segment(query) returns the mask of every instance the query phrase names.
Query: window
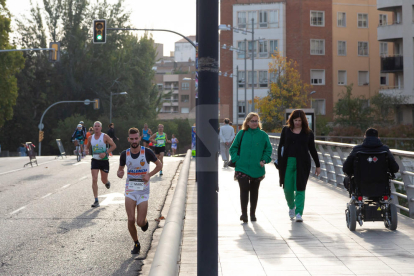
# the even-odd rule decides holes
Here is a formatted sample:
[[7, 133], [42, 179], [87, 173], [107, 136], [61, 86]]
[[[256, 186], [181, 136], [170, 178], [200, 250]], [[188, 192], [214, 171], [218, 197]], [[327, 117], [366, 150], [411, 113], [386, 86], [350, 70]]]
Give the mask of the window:
[[253, 81], [254, 78], [254, 85], [256, 88], [257, 84], [257, 73], [255, 70], [253, 77], [253, 78], [252, 80], [252, 71], [249, 71], [248, 74], [248, 83], [249, 87], [252, 87], [253, 85]]
[[241, 28], [246, 28], [246, 12], [238, 12], [238, 27]]
[[278, 19], [279, 21], [278, 14], [279, 16], [278, 10], [273, 10], [268, 12], [269, 22], [269, 27], [273, 28], [277, 28], [279, 27], [279, 23]]
[[369, 83], [369, 72], [367, 71], [358, 71], [358, 83], [360, 86], [364, 85], [368, 85]]
[[181, 113], [189, 113], [189, 108], [187, 107], [182, 107], [181, 109]]
[[388, 43], [386, 42], [380, 42], [380, 56], [388, 56]]
[[324, 55], [325, 53], [325, 40], [311, 40], [310, 44], [311, 48], [310, 53], [312, 55]]
[[243, 58], [244, 60], [245, 56], [246, 44], [243, 40], [242, 42], [238, 42], [238, 50], [239, 48], [238, 54], [238, 58]]
[[278, 51], [278, 41], [276, 40], [271, 40], [269, 41], [269, 45], [270, 47], [269, 52], [272, 54]]
[[369, 52], [368, 54], [368, 42], [358, 42], [358, 56], [368, 56]]
[[185, 103], [189, 102], [189, 95], [181, 95], [181, 102]]
[[383, 86], [387, 86], [389, 85], [388, 78], [388, 74], [381, 73], [380, 76], [380, 85]]
[[238, 117], [240, 118], [244, 118], [245, 116], [245, 102], [243, 101], [239, 101], [238, 104]]
[[310, 25], [313, 26], [319, 26], [323, 27], [325, 25], [324, 20], [324, 12], [322, 11], [311, 11], [310, 18]]
[[239, 87], [243, 88], [245, 84], [245, 72], [243, 71], [238, 71], [238, 73]]
[[247, 28], [251, 28], [252, 26], [252, 18], [254, 21], [254, 23], [256, 27], [257, 21], [257, 12], [255, 11], [251, 11], [249, 12], [248, 13], [248, 17]]
[[368, 14], [358, 14], [358, 28], [368, 28]]
[[272, 83], [276, 83], [278, 79], [278, 73], [274, 72], [272, 72], [269, 74], [270, 82]]
[[346, 41], [338, 41], [338, 56], [346, 56], [347, 52], [346, 47]]
[[325, 99], [313, 99], [312, 102], [312, 107], [315, 111], [315, 115], [325, 115]]
[[339, 70], [338, 73], [338, 85], [346, 85], [347, 83], [347, 72], [344, 70]]
[[178, 106], [175, 106], [171, 107], [171, 112], [176, 113], [178, 113]]
[[259, 71], [259, 87], [266, 87], [268, 86], [268, 82], [267, 71]]
[[268, 12], [266, 11], [260, 11], [259, 14], [259, 26], [262, 28], [267, 28], [268, 26], [268, 15], [267, 17]]
[[325, 70], [311, 70], [311, 84], [314, 85], [324, 85], [325, 83]]
[[158, 83], [157, 86], [158, 90], [161, 91], [163, 90], [163, 84], [162, 83]]
[[179, 100], [178, 96], [179, 95], [175, 94], [173, 95], [172, 96], [172, 102], [178, 102]]
[[249, 41], [248, 44], [248, 50], [249, 54], [248, 57], [251, 57], [253, 48], [253, 44], [254, 46], [254, 55], [256, 58], [257, 48], [257, 44], [258, 43], [254, 42]]
[[265, 42], [259, 42], [259, 57], [268, 57], [267, 45], [267, 41], [263, 41]]
[[182, 90], [189, 90], [190, 84], [191, 83], [186, 82], [182, 82]]
[[387, 14], [380, 14], [379, 17], [379, 25], [382, 26], [388, 25], [388, 23]]
[[338, 17], [337, 20], [338, 18], [337, 26], [340, 27], [346, 27], [346, 13], [342, 12], [338, 12], [337, 17]]

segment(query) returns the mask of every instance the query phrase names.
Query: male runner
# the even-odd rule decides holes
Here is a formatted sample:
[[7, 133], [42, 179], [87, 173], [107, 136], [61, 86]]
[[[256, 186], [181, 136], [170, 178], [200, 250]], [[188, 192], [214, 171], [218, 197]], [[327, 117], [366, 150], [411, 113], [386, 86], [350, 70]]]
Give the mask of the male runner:
[[[114, 141], [106, 134], [101, 132], [102, 130], [102, 123], [97, 120], [94, 124], [94, 134], [89, 137], [88, 142], [87, 148], [87, 152], [89, 152], [89, 147], [92, 147], [91, 174], [92, 172], [92, 186], [95, 202], [90, 207], [98, 207], [100, 206], [98, 198], [98, 184], [97, 186], [99, 170], [101, 172], [101, 180], [105, 185], [108, 190], [110, 187], [110, 182], [108, 181], [109, 165], [108, 156], [116, 147]], [[106, 144], [110, 145], [109, 149], [107, 149]]]
[[[157, 157], [161, 162], [163, 165], [163, 159], [165, 152], [165, 146], [167, 142], [170, 143], [172, 142], [167, 138], [167, 134], [163, 132], [164, 128], [164, 125], [160, 124], [158, 126], [158, 132], [157, 132], [150, 137], [150, 139], [155, 145], [155, 153]], [[162, 169], [160, 172], [160, 176], [164, 175], [163, 174]]]
[[[148, 221], [146, 218], [147, 213], [150, 188], [150, 178], [162, 169], [162, 164], [151, 150], [143, 146], [139, 147], [141, 139], [138, 128], [130, 128], [128, 132], [129, 136], [128, 139], [130, 144], [130, 148], [122, 152], [120, 156], [120, 163], [117, 175], [119, 178], [123, 178], [125, 164], [127, 167], [127, 176], [125, 190], [125, 206], [128, 219], [128, 229], [135, 244], [131, 254], [139, 254], [140, 248], [135, 222], [145, 232], [148, 228]], [[156, 164], [156, 168], [150, 172], [149, 162], [152, 162]], [[135, 219], [135, 206], [137, 211], [136, 221]]]
[[150, 142], [149, 140], [151, 135], [152, 135], [152, 133], [151, 129], [148, 128], [148, 124], [146, 123], [145, 122], [144, 127], [142, 131], [142, 136], [141, 136], [143, 143], [144, 147], [148, 147]]

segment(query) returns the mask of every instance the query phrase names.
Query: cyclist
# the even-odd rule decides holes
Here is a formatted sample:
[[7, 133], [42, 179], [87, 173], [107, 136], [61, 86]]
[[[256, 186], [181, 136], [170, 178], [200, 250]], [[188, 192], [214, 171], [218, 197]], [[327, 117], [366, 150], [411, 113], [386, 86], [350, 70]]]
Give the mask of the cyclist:
[[83, 150], [83, 145], [86, 135], [83, 131], [82, 126], [81, 124], [78, 124], [76, 129], [72, 136], [72, 142], [74, 142], [76, 147], [77, 145], [78, 147], [78, 142], [81, 150], [82, 158], [84, 157]]
[[[150, 178], [161, 170], [162, 166], [161, 162], [156, 157], [153, 151], [143, 146], [139, 147], [141, 139], [138, 128], [130, 128], [128, 132], [128, 140], [130, 144], [130, 148], [122, 152], [120, 156], [120, 163], [117, 175], [119, 178], [123, 178], [124, 174], [124, 167], [127, 166], [127, 176], [125, 190], [125, 207], [128, 219], [128, 229], [135, 244], [131, 254], [139, 254], [140, 248], [140, 244], [138, 240], [137, 230], [135, 224], [136, 223], [144, 232], [148, 230], [148, 221], [146, 218], [147, 214], [150, 189]], [[151, 172], [149, 162], [154, 162], [156, 166]], [[138, 215], [135, 218], [135, 209]]]
[[[167, 134], [163, 132], [164, 128], [164, 125], [160, 124], [158, 126], [158, 132], [157, 132], [150, 137], [150, 139], [154, 144], [155, 142], [155, 153], [158, 159], [163, 163], [163, 159], [165, 152], [165, 147], [166, 143], [171, 143], [171, 141], [167, 139]], [[160, 176], [164, 175], [163, 174], [162, 170], [160, 170]]]
[[151, 129], [148, 128], [148, 124], [146, 123], [145, 122], [144, 127], [142, 131], [142, 136], [141, 136], [143, 143], [144, 147], [149, 147], [150, 141], [149, 142], [150, 137], [152, 134], [152, 133]]

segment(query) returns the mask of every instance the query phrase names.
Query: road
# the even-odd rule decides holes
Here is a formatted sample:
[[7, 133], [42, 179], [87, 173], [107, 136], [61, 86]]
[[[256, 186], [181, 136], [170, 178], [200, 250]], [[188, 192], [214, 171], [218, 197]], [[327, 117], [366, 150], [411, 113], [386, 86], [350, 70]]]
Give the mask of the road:
[[149, 248], [153, 232], [158, 224], [155, 219], [159, 217], [166, 195], [182, 158], [165, 158], [164, 174], [162, 177], [156, 176], [152, 178], [148, 217], [150, 225], [149, 230], [144, 233], [139, 229], [138, 233], [142, 248], [139, 256], [132, 256], [130, 252], [134, 244], [127, 229], [127, 220], [124, 208], [124, 180], [115, 177], [119, 162], [119, 156], [115, 156], [110, 159], [110, 173], [111, 189], [108, 189], [99, 181], [99, 196], [102, 207], [94, 209], [90, 207], [94, 200], [91, 187], [90, 156], [77, 163], [75, 157], [71, 156], [64, 160], [46, 156], [38, 158], [39, 166], [23, 168], [29, 157], [0, 158], [0, 275], [137, 275]]

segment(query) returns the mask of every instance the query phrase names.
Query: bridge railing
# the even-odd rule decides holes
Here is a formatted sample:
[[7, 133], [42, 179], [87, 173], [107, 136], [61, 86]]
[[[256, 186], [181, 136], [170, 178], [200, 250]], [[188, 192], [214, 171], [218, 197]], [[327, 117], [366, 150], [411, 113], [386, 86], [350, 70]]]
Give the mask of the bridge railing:
[[[391, 150], [400, 169], [396, 180], [392, 180], [391, 190], [393, 197], [393, 202], [400, 212], [404, 211], [412, 218], [414, 218], [414, 152], [390, 149]], [[318, 177], [325, 182], [344, 189], [343, 182], [345, 176], [342, 170], [343, 164], [351, 151], [355, 144], [340, 143], [317, 140], [315, 140], [317, 150], [321, 165], [321, 175]], [[274, 161], [277, 157], [277, 149], [279, 144], [280, 136], [269, 136], [273, 148], [272, 157]], [[316, 176], [314, 174], [316, 166], [312, 159], [312, 164], [311, 175]], [[408, 207], [400, 205], [400, 198], [407, 201]], [[404, 190], [406, 194], [399, 192]]]

